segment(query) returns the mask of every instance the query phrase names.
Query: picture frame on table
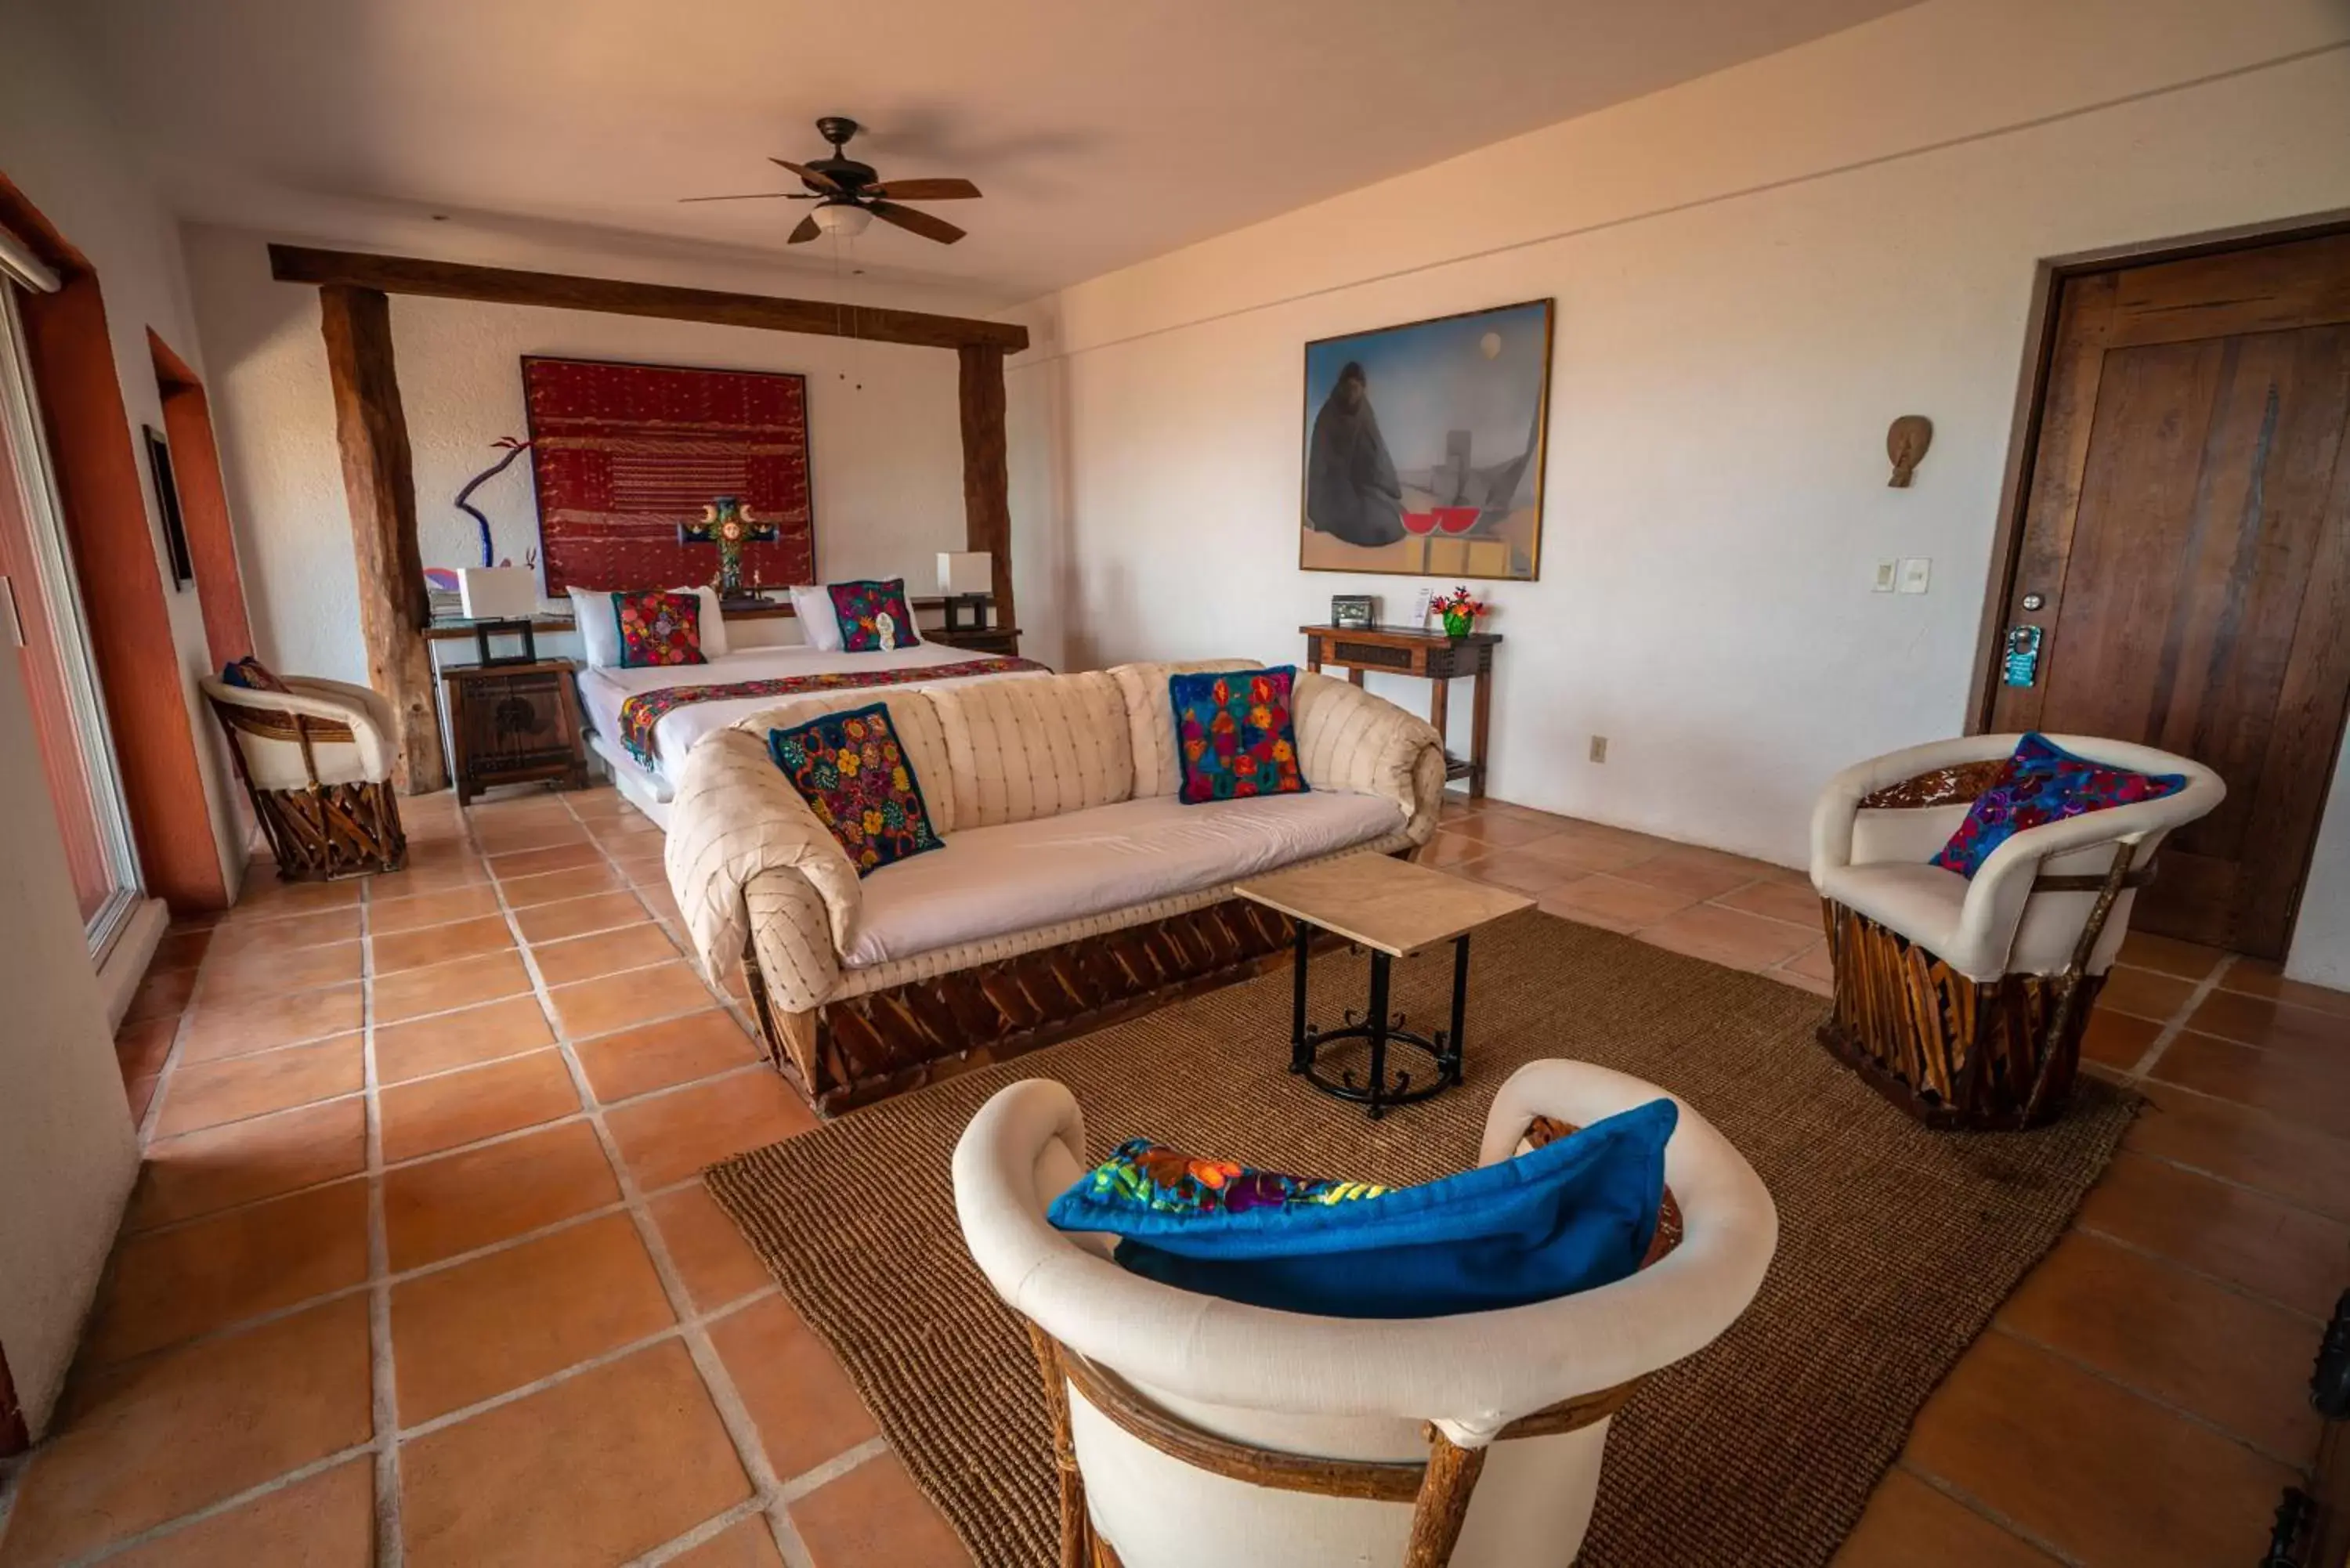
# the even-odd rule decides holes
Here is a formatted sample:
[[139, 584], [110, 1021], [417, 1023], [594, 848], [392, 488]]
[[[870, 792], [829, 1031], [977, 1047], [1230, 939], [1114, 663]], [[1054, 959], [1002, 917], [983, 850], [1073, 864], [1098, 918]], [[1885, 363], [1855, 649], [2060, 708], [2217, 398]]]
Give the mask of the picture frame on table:
[[1331, 623], [1334, 627], [1349, 629], [1367, 629], [1377, 624], [1377, 601], [1372, 596], [1340, 595], [1333, 597], [1331, 603]]

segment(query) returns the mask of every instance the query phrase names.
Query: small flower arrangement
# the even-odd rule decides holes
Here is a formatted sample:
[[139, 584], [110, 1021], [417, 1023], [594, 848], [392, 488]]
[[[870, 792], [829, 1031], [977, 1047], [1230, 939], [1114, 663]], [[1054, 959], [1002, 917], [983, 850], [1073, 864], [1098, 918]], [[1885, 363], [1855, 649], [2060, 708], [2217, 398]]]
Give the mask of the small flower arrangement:
[[1456, 639], [1466, 637], [1473, 630], [1476, 620], [1487, 612], [1490, 606], [1473, 597], [1464, 584], [1447, 594], [1440, 596], [1431, 601], [1431, 607], [1442, 617], [1447, 636]]

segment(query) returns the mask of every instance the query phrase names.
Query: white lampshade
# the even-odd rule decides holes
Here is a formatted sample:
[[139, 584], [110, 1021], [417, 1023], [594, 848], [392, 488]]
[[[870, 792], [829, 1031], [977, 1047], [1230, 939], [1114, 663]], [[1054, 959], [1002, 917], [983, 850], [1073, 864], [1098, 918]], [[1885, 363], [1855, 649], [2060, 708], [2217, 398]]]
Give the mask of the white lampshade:
[[471, 619], [526, 618], [537, 611], [539, 597], [538, 576], [535, 568], [509, 567], [458, 569], [463, 615]]
[[941, 552], [938, 556], [939, 588], [942, 595], [992, 594], [993, 590], [993, 563], [991, 552]]
[[864, 207], [844, 202], [826, 202], [816, 206], [810, 215], [821, 231], [847, 238], [855, 238], [865, 231], [872, 220], [872, 213]]

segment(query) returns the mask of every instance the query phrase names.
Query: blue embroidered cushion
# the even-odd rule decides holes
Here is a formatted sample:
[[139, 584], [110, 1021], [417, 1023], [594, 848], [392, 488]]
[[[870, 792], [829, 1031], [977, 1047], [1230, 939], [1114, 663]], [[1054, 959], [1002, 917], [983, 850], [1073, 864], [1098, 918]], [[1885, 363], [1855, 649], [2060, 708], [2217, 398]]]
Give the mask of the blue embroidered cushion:
[[900, 577], [884, 581], [862, 580], [827, 585], [826, 590], [834, 607], [843, 651], [860, 652], [913, 646], [920, 641]]
[[2016, 832], [2095, 811], [2166, 796], [2186, 787], [2183, 774], [2148, 775], [2104, 764], [2067, 753], [2036, 732], [2023, 734], [2001, 774], [1973, 804], [1965, 820], [1930, 863], [1970, 878], [1989, 856]]
[[255, 657], [249, 655], [242, 659], [224, 664], [222, 681], [228, 686], [253, 691], [285, 692], [291, 691], [284, 680]]
[[944, 846], [929, 820], [920, 785], [896, 736], [885, 704], [876, 703], [864, 708], [828, 714], [794, 727], [769, 731], [768, 746], [775, 763], [842, 846], [861, 877], [885, 866]]
[[1187, 805], [1309, 790], [1299, 765], [1291, 709], [1295, 668], [1285, 666], [1256, 670], [1174, 674], [1169, 681], [1181, 772], [1180, 801]]
[[1115, 1260], [1131, 1272], [1180, 1289], [1277, 1310], [1343, 1318], [1409, 1318], [1500, 1309], [1602, 1286], [1634, 1273], [1655, 1239], [1663, 1196], [1664, 1149], [1678, 1119], [1674, 1103], [1660, 1097], [1512, 1159], [1402, 1189], [1300, 1177], [1188, 1157], [1138, 1138], [1055, 1199], [1046, 1217], [1057, 1229], [1119, 1236]]

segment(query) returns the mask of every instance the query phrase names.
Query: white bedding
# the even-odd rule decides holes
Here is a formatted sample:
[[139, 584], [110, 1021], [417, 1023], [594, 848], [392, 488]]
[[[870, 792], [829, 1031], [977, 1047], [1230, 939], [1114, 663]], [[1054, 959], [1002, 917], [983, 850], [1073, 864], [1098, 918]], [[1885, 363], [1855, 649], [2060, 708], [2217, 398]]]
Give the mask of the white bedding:
[[[577, 671], [577, 683], [591, 728], [608, 742], [606, 754], [628, 755], [620, 738], [619, 713], [628, 697], [670, 686], [724, 684], [748, 680], [849, 671], [911, 669], [966, 662], [992, 656], [926, 641], [908, 649], [864, 653], [824, 652], [800, 645], [738, 649], [698, 666], [630, 669], [612, 667]], [[701, 737], [790, 698], [754, 696], [684, 704], [663, 717], [654, 731], [655, 774], [664, 776]], [[900, 688], [875, 688], [878, 694]]]
[[1374, 840], [1399, 830], [1406, 820], [1393, 801], [1335, 789], [1189, 806], [1161, 795], [1011, 825], [946, 834], [942, 847], [875, 871], [862, 882], [862, 911], [846, 962], [857, 968], [1187, 894]]

